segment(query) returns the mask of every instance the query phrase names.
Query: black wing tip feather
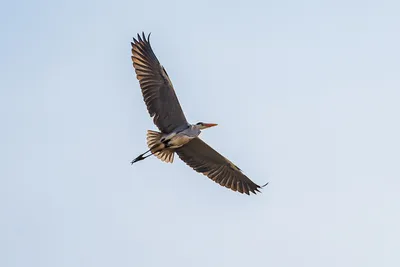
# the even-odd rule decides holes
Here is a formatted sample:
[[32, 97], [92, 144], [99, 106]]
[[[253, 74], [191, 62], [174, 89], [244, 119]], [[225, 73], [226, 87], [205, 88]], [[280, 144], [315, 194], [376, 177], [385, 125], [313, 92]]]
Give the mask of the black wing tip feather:
[[[268, 181], [267, 183], [261, 186], [257, 185], [255, 186], [257, 187], [252, 190], [248, 190], [251, 192], [256, 195], [258, 193], [256, 192], [261, 193], [263, 192], [258, 189], [263, 189], [265, 187], [270, 183]], [[251, 195], [247, 193], [247, 192], [243, 192], [246, 193], [247, 195]]]
[[132, 46], [137, 43], [142, 43], [142, 42], [150, 44], [150, 40], [151, 32], [147, 35], [147, 39], [145, 34], [143, 30], [142, 32], [142, 35], [141, 36], [138, 32], [137, 34], [137, 38], [133, 37], [133, 41], [135, 42], [131, 42], [131, 44]]

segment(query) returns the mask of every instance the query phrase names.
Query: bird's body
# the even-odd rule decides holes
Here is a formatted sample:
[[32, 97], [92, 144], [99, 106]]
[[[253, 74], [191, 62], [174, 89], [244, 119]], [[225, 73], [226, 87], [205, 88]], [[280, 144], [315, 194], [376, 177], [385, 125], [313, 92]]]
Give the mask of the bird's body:
[[162, 161], [171, 163], [173, 162], [175, 153], [188, 165], [198, 172], [202, 173], [221, 185], [229, 188], [235, 191], [246, 194], [259, 192], [260, 187], [243, 174], [239, 168], [205, 143], [198, 137], [203, 129], [210, 128], [218, 124], [200, 122], [196, 124], [189, 124], [186, 119], [167, 73], [159, 62], [151, 48], [149, 41], [149, 35], [147, 40], [143, 32], [142, 36], [138, 35], [138, 40], [134, 39], [132, 46], [132, 60], [142, 91], [144, 99], [148, 110], [160, 132], [148, 130], [147, 135], [147, 143], [149, 150], [135, 158], [132, 163], [142, 160], [152, 155], [154, 155]]
[[184, 129], [180, 129], [174, 130], [172, 133], [166, 134], [159, 140], [163, 143], [166, 143], [167, 146], [171, 148], [178, 148], [186, 144], [191, 140], [196, 137], [200, 135], [201, 131], [199, 127], [196, 125], [188, 125], [188, 127]]

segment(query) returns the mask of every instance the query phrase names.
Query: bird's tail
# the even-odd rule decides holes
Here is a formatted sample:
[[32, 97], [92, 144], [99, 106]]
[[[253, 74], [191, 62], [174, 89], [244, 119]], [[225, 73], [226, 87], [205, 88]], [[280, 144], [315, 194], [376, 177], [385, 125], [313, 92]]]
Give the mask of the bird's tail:
[[174, 151], [170, 149], [166, 148], [164, 143], [160, 142], [161, 137], [162, 138], [163, 134], [159, 132], [148, 130], [147, 133], [147, 144], [152, 154], [153, 154], [158, 158], [163, 161], [168, 163], [172, 163], [174, 159]]

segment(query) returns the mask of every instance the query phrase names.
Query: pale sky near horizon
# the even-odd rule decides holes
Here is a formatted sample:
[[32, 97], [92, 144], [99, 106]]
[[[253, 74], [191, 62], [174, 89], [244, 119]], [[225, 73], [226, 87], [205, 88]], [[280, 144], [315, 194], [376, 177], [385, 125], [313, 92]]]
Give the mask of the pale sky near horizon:
[[[0, 105], [2, 130], [0, 134], [0, 267], [117, 266], [262, 266], [309, 267], [400, 266], [400, 140], [399, 108], [400, 92], [400, 3], [396, 1], [242, 1], [84, 1], [23, 1], [3, 1], [0, 6]], [[192, 170], [177, 158], [172, 166], [152, 158], [131, 166], [130, 161], [146, 149], [145, 134], [147, 129], [156, 129], [146, 110], [130, 59], [130, 39], [140, 31], [151, 32], [151, 43], [156, 55], [169, 74], [187, 118], [194, 123], [198, 121], [215, 122], [220, 126], [204, 131], [201, 136], [204, 140], [241, 168], [255, 183], [271, 182], [259, 196], [246, 196], [227, 190]]]

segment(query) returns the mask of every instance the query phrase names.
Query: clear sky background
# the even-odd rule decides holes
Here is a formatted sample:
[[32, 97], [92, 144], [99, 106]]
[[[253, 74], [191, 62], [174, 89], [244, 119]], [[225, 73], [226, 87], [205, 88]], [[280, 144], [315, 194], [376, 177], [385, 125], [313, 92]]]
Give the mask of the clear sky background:
[[[293, 1], [124, 1], [22, 1], [3, 1], [0, 6], [0, 163], [0, 267], [109, 266], [308, 266], [400, 266], [400, 140], [400, 33], [400, 5], [398, 1]], [[247, 175], [259, 184], [270, 182], [260, 195], [248, 197], [223, 188], [188, 167], [178, 159], [171, 166], [153, 158], [131, 166], [130, 161], [146, 149], [145, 134], [147, 129], [156, 129], [146, 110], [130, 59], [130, 38], [140, 31], [152, 32], [151, 42], [156, 55], [169, 73], [187, 117], [192, 122], [216, 122], [219, 126], [203, 132], [202, 138], [244, 170]]]

